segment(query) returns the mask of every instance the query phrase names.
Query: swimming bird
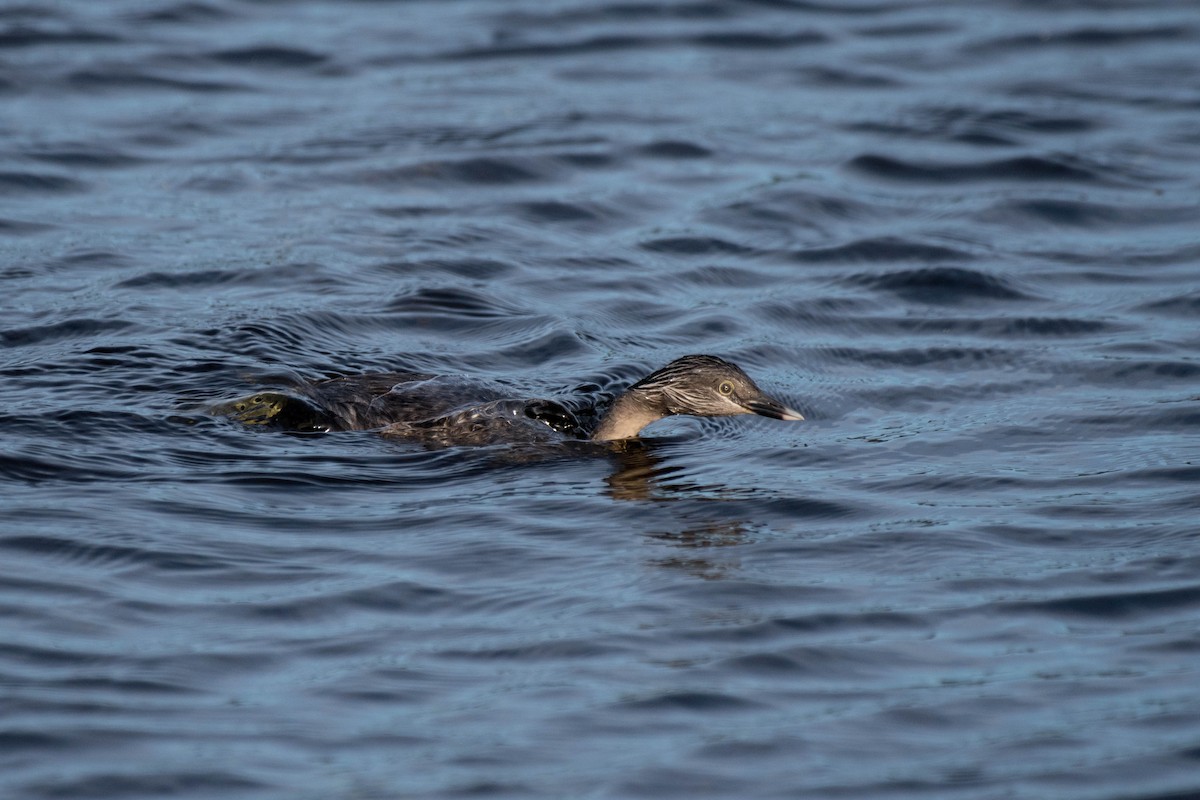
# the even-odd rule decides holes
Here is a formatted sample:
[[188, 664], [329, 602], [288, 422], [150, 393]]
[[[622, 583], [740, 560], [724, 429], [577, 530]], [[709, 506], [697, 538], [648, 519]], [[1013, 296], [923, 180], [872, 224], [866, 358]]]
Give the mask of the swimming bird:
[[251, 397], [217, 406], [214, 410], [250, 424], [270, 424], [293, 431], [379, 430], [382, 435], [443, 445], [542, 441], [563, 438], [608, 442], [637, 438], [647, 425], [671, 415], [720, 416], [755, 414], [780, 420], [799, 421], [805, 417], [766, 395], [740, 367], [713, 355], [688, 355], [677, 359], [640, 380], [618, 395], [593, 427], [581, 420], [585, 405], [539, 400], [512, 399], [503, 386], [408, 372], [371, 374], [336, 378], [297, 387], [294, 393], [262, 392]]

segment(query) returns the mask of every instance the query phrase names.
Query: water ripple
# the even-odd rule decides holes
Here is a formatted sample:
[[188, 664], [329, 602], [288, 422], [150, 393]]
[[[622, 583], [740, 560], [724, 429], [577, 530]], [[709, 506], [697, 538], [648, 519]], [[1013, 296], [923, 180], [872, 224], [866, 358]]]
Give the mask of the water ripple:
[[[1, 797], [114, 797], [668, 797], [1191, 797], [1196, 794], [1197, 506], [1200, 352], [1195, 189], [1200, 177], [1196, 12], [1183, 1], [932, 4], [909, 0], [435, 3], [138, 0], [124, 3], [1, 3], [0, 234], [0, 573]], [[808, 419], [787, 424], [753, 415], [658, 420], [638, 443], [427, 448], [369, 431], [290, 435], [211, 415], [215, 403], [332, 376], [409, 370], [501, 385], [515, 397], [550, 398], [592, 419], [626, 387], [677, 355], [724, 355]]]
[[1098, 169], [1071, 162], [1076, 160], [1066, 157], [1022, 156], [991, 161], [949, 163], [921, 162], [874, 154], [867, 154], [853, 158], [848, 165], [851, 170], [874, 178], [917, 185], [1016, 181], [1070, 184], [1074, 183], [1087, 184], [1104, 180], [1102, 172]]
[[19, 172], [0, 172], [0, 194], [11, 195], [30, 193], [58, 193], [81, 192], [87, 190], [87, 183], [60, 175], [41, 173]]
[[858, 274], [845, 279], [850, 283], [891, 293], [903, 299], [915, 302], [942, 305], [955, 305], [982, 300], [1011, 302], [1032, 300], [1031, 296], [1015, 287], [1014, 282], [982, 271], [956, 267], [930, 267], [920, 269], [894, 271], [882, 274]]

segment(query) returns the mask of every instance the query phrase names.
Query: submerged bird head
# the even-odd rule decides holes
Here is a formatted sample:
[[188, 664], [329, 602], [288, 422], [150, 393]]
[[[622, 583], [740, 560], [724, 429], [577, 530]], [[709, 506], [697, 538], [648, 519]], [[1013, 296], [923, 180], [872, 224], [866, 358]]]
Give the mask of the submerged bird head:
[[797, 421], [805, 419], [800, 413], [784, 406], [764, 393], [745, 372], [735, 365], [712, 355], [690, 355], [679, 358], [636, 383], [617, 399], [593, 436], [597, 440], [631, 438], [649, 423], [670, 415], [719, 416], [755, 414], [781, 420]]

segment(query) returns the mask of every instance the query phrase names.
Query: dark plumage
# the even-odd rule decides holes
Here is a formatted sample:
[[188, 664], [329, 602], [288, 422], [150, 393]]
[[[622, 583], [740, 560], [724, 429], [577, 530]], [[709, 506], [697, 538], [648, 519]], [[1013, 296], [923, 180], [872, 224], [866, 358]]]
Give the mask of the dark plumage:
[[803, 420], [801, 415], [765, 395], [745, 372], [735, 365], [711, 355], [690, 355], [677, 359], [634, 384], [616, 398], [589, 435], [585, 425], [566, 405], [550, 400], [512, 399], [501, 385], [410, 372], [373, 374], [336, 378], [298, 387], [294, 393], [265, 392], [215, 408], [248, 424], [270, 424], [296, 431], [319, 431], [377, 429], [384, 435], [436, 444], [483, 444], [568, 438], [608, 441], [634, 438], [649, 424], [670, 415], [721, 416], [751, 413], [783, 420]]

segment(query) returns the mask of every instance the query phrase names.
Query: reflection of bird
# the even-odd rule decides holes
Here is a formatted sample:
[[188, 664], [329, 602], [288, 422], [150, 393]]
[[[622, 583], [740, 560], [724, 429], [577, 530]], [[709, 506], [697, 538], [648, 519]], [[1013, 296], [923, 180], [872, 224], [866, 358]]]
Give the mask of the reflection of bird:
[[690, 355], [678, 359], [632, 385], [614, 401], [590, 434], [569, 407], [554, 401], [510, 399], [499, 385], [410, 373], [371, 374], [338, 378], [298, 387], [294, 395], [268, 391], [214, 408], [248, 424], [272, 424], [289, 430], [310, 431], [378, 429], [385, 435], [440, 445], [543, 441], [561, 437], [607, 441], [635, 438], [648, 424], [671, 415], [722, 416], [751, 413], [782, 420], [802, 420], [803, 416], [765, 395], [745, 372], [733, 364], [711, 355]]

